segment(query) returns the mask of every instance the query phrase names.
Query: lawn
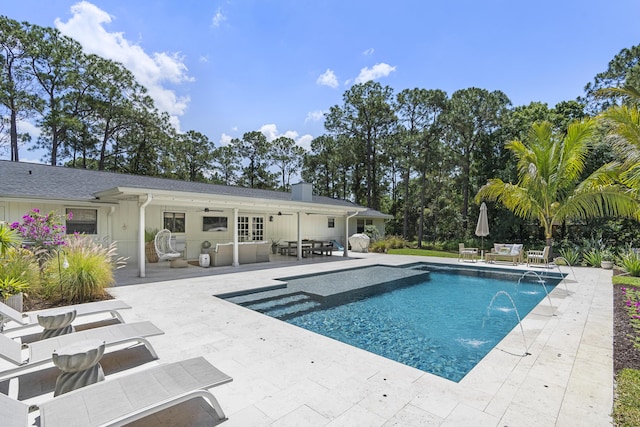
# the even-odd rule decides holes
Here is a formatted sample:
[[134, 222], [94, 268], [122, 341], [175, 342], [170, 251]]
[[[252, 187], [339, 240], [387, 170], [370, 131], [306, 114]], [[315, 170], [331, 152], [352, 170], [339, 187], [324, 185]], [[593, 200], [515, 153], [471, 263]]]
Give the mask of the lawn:
[[431, 250], [422, 249], [414, 248], [401, 248], [399, 249], [389, 249], [388, 252], [390, 254], [405, 255], [430, 256], [435, 257], [458, 258], [458, 254], [456, 251], [455, 253], [443, 251]]

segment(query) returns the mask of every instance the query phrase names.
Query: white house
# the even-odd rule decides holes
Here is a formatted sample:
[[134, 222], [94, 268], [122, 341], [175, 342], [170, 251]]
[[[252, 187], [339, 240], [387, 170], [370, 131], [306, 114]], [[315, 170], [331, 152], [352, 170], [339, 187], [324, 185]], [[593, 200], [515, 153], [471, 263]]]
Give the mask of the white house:
[[304, 239], [329, 241], [335, 240], [344, 246], [347, 256], [347, 237], [363, 230], [366, 225], [374, 225], [384, 235], [384, 221], [391, 216], [355, 204], [349, 201], [313, 195], [311, 185], [306, 183], [295, 184], [291, 193], [201, 183], [19, 162], [0, 161], [0, 221], [11, 222], [20, 221], [23, 215], [34, 208], [47, 212], [54, 210], [61, 214], [73, 211], [73, 219], [67, 222], [67, 233], [79, 232], [117, 242], [119, 255], [130, 257], [130, 262], [137, 262], [140, 277], [145, 276], [144, 230], [169, 228], [182, 244], [181, 249], [187, 259], [198, 258], [204, 241], [212, 244], [234, 242], [234, 265], [238, 265], [237, 247], [240, 242], [271, 240], [299, 242]]

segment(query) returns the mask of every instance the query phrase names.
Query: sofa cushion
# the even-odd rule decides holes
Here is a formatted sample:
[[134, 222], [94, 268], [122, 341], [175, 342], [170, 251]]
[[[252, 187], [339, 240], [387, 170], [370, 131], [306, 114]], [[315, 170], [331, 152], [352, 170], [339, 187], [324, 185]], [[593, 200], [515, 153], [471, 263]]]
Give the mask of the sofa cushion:
[[500, 245], [500, 248], [498, 252], [501, 255], [507, 255], [511, 254], [511, 249], [506, 245]]
[[521, 244], [513, 244], [511, 250], [511, 255], [517, 255], [521, 252], [523, 245]]

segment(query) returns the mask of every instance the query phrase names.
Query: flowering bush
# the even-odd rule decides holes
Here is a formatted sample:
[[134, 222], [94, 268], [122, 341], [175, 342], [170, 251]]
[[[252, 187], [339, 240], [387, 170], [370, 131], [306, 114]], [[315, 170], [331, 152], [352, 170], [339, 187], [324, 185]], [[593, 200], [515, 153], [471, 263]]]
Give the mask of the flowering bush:
[[64, 216], [57, 215], [55, 211], [52, 211], [47, 214], [42, 214], [39, 209], [35, 208], [22, 217], [22, 223], [17, 222], [11, 223], [11, 228], [17, 231], [24, 239], [26, 245], [33, 251], [41, 266], [54, 250], [61, 246], [65, 245], [66, 228], [64, 221], [72, 219], [72, 212]]
[[39, 209], [35, 208], [22, 217], [23, 223], [15, 222], [11, 224], [11, 228], [18, 231], [26, 241], [33, 242], [34, 246], [47, 247], [56, 246], [65, 244], [64, 239], [66, 232], [66, 227], [62, 222], [67, 219], [72, 219], [71, 211], [66, 217], [57, 216], [54, 210], [44, 216]]
[[640, 348], [640, 289], [621, 287], [622, 294], [626, 299], [626, 303], [628, 315], [629, 315], [631, 324], [635, 332], [634, 336], [628, 337], [634, 341], [634, 347]]

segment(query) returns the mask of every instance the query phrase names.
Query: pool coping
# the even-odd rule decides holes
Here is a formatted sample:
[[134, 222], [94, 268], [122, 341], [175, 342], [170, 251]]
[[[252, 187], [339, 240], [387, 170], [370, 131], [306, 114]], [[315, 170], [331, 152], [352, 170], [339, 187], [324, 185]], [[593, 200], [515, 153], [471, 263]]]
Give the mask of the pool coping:
[[[351, 262], [282, 267], [256, 272], [233, 273], [213, 278], [202, 277], [114, 288], [111, 293], [134, 307], [127, 320], [151, 320], [165, 331], [165, 335], [150, 339], [164, 363], [193, 355], [203, 355], [220, 369], [234, 378], [234, 382], [215, 391], [229, 419], [225, 425], [474, 425], [478, 426], [529, 425], [545, 426], [610, 425], [613, 394], [612, 288], [610, 270], [576, 268], [576, 280], [568, 278], [550, 293], [553, 308], [544, 300], [522, 321], [529, 355], [522, 357], [523, 335], [515, 328], [458, 384], [329, 339], [216, 298], [211, 295], [272, 285], [281, 277], [374, 264], [401, 265], [416, 262], [416, 257], [372, 254], [363, 254]], [[420, 261], [455, 264], [451, 259], [420, 258]]]

